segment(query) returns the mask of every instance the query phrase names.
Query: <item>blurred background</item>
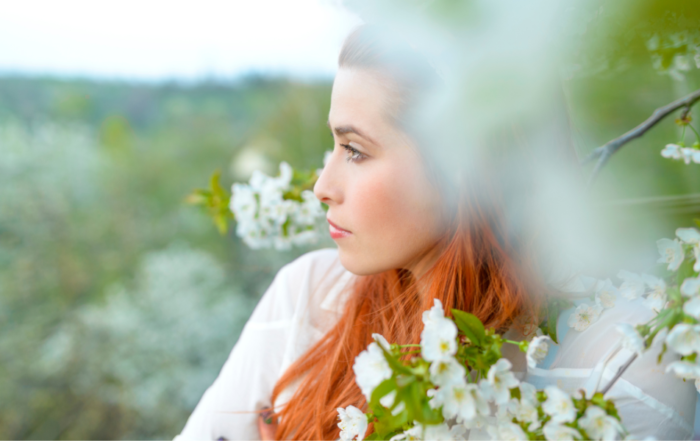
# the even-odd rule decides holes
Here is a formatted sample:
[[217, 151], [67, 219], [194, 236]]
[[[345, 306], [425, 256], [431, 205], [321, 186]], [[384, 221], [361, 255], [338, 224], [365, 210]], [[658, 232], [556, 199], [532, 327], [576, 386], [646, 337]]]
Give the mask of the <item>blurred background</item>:
[[[229, 354], [245, 321], [278, 269], [308, 249], [284, 252], [247, 249], [233, 233], [221, 237], [206, 214], [182, 202], [191, 189], [205, 186], [210, 173], [220, 168], [224, 185], [246, 180], [255, 168], [274, 174], [280, 160], [305, 170], [321, 166], [324, 151], [333, 146], [326, 122], [337, 55], [345, 35], [360, 23], [416, 8], [446, 29], [480, 26], [467, 2], [386, 2], [381, 10], [366, 3], [312, 0], [89, 2], [28, 0], [0, 5], [0, 439], [149, 439], [174, 437]], [[690, 2], [678, 2], [673, 11], [655, 1], [620, 2], [614, 7], [591, 1], [583, 10], [563, 11], [560, 75], [570, 127], [580, 156], [638, 125], [657, 108], [700, 88], [699, 7]], [[674, 115], [616, 154], [590, 190], [609, 216], [610, 252], [631, 245], [650, 263], [655, 259], [655, 241], [700, 216], [700, 165], [661, 158], [663, 145], [680, 140], [681, 130], [673, 123]], [[686, 144], [696, 141], [688, 130]]]

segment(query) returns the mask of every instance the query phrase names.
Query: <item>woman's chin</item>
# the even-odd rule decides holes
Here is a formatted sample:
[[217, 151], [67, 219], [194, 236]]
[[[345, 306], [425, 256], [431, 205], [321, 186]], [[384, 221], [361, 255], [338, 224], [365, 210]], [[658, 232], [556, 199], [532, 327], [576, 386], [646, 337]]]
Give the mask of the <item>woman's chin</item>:
[[351, 273], [360, 276], [366, 276], [380, 273], [388, 269], [381, 266], [382, 265], [377, 265], [374, 259], [363, 253], [351, 253], [341, 247], [338, 247], [340, 262], [345, 269]]

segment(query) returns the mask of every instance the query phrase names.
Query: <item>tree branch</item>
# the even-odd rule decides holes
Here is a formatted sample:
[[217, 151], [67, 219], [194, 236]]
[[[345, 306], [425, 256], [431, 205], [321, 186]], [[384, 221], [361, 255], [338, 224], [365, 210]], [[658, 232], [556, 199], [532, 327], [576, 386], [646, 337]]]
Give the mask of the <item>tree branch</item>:
[[581, 165], [587, 164], [597, 158], [598, 160], [592, 172], [588, 182], [589, 188], [602, 167], [606, 164], [610, 157], [624, 145], [630, 141], [640, 137], [660, 121], [673, 112], [680, 108], [685, 107], [683, 116], [686, 116], [691, 106], [700, 99], [700, 90], [697, 90], [687, 96], [679, 99], [665, 106], [656, 109], [649, 118], [639, 125], [621, 136], [597, 148], [581, 161]]
[[612, 387], [615, 383], [629, 367], [636, 358], [637, 358], [638, 354], [634, 353], [628, 360], [625, 364], [620, 367], [615, 375], [611, 380], [601, 391], [604, 396]]

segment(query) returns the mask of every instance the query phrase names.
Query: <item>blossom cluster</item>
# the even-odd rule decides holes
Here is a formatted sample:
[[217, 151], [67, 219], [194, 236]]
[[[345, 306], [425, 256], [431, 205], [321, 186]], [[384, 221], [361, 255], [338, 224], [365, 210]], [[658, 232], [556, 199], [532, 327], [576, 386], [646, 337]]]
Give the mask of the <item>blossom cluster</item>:
[[236, 233], [249, 247], [256, 249], [273, 247], [278, 250], [290, 249], [292, 245], [302, 245], [314, 243], [320, 238], [319, 220], [326, 216], [320, 203], [313, 193], [308, 189], [293, 193], [292, 179], [295, 171], [286, 163], [281, 162], [279, 176], [273, 177], [268, 176], [259, 171], [254, 172], [248, 184], [235, 183], [232, 187], [232, 195], [230, 201], [230, 209], [233, 213], [237, 222]]
[[700, 149], [692, 147], [685, 147], [680, 144], [668, 143], [661, 152], [661, 156], [665, 158], [679, 160], [683, 160], [687, 164], [695, 163], [700, 164]]
[[[625, 433], [613, 404], [601, 395], [573, 397], [553, 385], [540, 392], [533, 385], [519, 380], [512, 371], [512, 364], [500, 354], [502, 344], [517, 344], [526, 354], [528, 363], [532, 368], [547, 355], [549, 337], [535, 336], [532, 341], [517, 342], [506, 340], [491, 330], [486, 330], [478, 318], [462, 311], [452, 310], [454, 320], [447, 317], [440, 301], [436, 299], [432, 308], [422, 314], [424, 326], [419, 345], [391, 345], [381, 334], [372, 335], [375, 341], [357, 356], [353, 367], [357, 383], [366, 399], [368, 410], [366, 414], [354, 406], [338, 409], [340, 437], [343, 441], [368, 439], [413, 440], [463, 440], [468, 430], [481, 430], [494, 439], [507, 440], [548, 439], [612, 439]], [[371, 422], [373, 433], [366, 437]]]
[[662, 331], [666, 331], [664, 342], [666, 347], [680, 356], [680, 360], [670, 363], [665, 372], [672, 372], [681, 378], [695, 380], [696, 387], [700, 390], [700, 366], [697, 361], [700, 350], [700, 276], [700, 231], [694, 228], [678, 228], [676, 232], [677, 239], [660, 239], [657, 243], [661, 257], [658, 262], [666, 264], [669, 271], [675, 272], [676, 286], [666, 289], [666, 284], [662, 285], [665, 291], [662, 304], [653, 323], [632, 327], [628, 325], [618, 325], [618, 329], [624, 336], [623, 342], [627, 348], [639, 354], [649, 347], [657, 335]]

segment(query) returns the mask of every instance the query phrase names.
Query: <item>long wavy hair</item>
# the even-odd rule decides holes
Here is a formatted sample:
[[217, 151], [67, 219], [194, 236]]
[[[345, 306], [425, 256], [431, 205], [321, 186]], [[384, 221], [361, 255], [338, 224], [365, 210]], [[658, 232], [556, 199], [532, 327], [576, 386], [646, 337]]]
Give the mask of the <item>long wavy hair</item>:
[[[475, 190], [457, 189], [454, 194], [458, 200], [449, 220], [445, 235], [438, 245], [441, 252], [434, 265], [418, 280], [407, 270], [399, 269], [357, 278], [339, 321], [325, 336], [286, 370], [275, 386], [272, 396], [273, 404], [284, 388], [298, 386], [292, 397], [277, 414], [280, 422], [276, 434], [277, 439], [338, 439], [339, 433], [336, 408], [353, 405], [361, 409], [366, 408], [366, 401], [355, 381], [352, 368], [355, 358], [372, 340], [371, 333], [380, 333], [391, 342], [402, 344], [419, 343], [422, 326], [421, 312], [433, 306], [433, 299], [440, 299], [447, 313], [454, 308], [474, 313], [488, 327], [504, 331], [521, 313], [535, 318], [540, 310], [540, 296], [532, 293], [543, 293], [544, 285], [533, 275], [538, 273], [533, 258], [521, 259], [528, 243], [512, 244], [502, 215], [498, 209], [498, 192], [482, 184], [477, 198]], [[347, 37], [339, 58], [339, 67], [370, 69], [390, 80], [401, 101], [398, 108], [405, 110], [411, 106], [410, 97], [427, 90], [439, 79], [428, 63], [406, 43], [390, 37], [372, 26], [364, 25]], [[398, 125], [405, 122], [404, 113], [391, 115]]]

